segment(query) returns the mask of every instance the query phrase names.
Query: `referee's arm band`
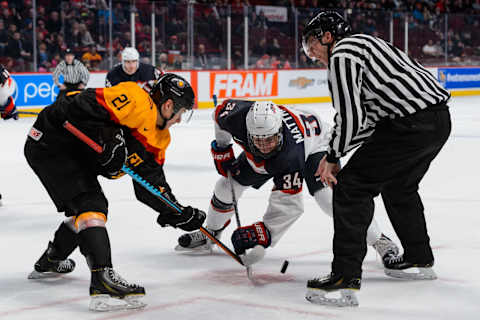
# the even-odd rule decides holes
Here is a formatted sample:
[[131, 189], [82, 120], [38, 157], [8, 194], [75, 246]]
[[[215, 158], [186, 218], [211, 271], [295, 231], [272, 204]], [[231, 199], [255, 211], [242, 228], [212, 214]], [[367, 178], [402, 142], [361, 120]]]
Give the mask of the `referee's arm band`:
[[340, 158], [338, 158], [331, 152], [327, 154], [326, 161], [330, 163], [338, 163], [339, 159]]

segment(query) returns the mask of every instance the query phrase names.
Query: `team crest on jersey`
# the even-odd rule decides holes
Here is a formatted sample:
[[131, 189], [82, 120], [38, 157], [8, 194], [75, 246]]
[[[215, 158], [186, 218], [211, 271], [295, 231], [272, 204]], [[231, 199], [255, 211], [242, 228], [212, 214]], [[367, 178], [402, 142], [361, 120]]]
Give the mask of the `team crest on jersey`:
[[39, 141], [43, 135], [43, 133], [39, 130], [33, 127], [32, 127], [29, 132], [28, 135], [30, 137], [34, 140], [37, 141]]

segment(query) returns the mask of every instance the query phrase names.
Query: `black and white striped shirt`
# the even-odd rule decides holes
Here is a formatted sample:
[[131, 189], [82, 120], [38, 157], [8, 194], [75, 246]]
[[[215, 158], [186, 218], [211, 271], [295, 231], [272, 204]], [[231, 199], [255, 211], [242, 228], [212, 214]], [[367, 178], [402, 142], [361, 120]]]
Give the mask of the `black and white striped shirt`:
[[429, 71], [395, 47], [383, 40], [372, 36], [360, 34], [342, 39], [335, 45], [329, 61], [328, 72], [328, 81], [330, 93], [336, 113], [334, 121], [335, 123], [329, 145], [329, 152], [328, 161], [333, 162], [364, 142], [373, 132], [377, 123], [383, 119], [401, 117], [411, 114], [433, 105], [448, 101], [450, 95], [448, 91], [443, 88]]
[[59, 80], [60, 75], [63, 75], [64, 79], [64, 83], [76, 84], [81, 82], [86, 85], [89, 79], [89, 72], [87, 68], [78, 60], [74, 59], [72, 64], [66, 64], [65, 59], [58, 64], [53, 73], [53, 77], [54, 83], [58, 86], [60, 85]]

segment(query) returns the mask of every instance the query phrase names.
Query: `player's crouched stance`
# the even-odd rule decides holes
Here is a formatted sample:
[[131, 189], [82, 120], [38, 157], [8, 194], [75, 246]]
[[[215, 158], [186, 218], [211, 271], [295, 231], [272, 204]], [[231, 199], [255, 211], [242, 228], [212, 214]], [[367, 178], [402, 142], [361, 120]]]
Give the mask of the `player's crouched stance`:
[[[128, 282], [113, 270], [110, 243], [106, 227], [108, 204], [97, 178], [98, 174], [113, 179], [121, 177], [124, 163], [149, 183], [162, 191], [163, 195], [181, 209], [179, 213], [134, 181], [135, 196], [141, 201], [159, 213], [157, 221], [161, 226], [174, 226], [186, 231], [196, 231], [205, 221], [205, 213], [195, 208], [179, 205], [165, 177], [163, 170], [166, 149], [170, 141], [169, 127], [181, 120], [182, 114], [193, 111], [194, 99], [193, 90], [185, 79], [173, 74], [164, 74], [153, 87], [149, 95], [133, 82], [125, 82], [110, 88], [88, 89], [45, 108], [39, 115], [30, 132], [25, 147], [25, 155], [28, 162], [47, 190], [59, 212], [64, 212], [67, 219], [60, 225], [48, 247], [36, 263], [29, 278], [34, 279], [68, 273], [74, 270], [75, 262], [67, 257], [78, 247], [86, 259], [91, 272], [90, 293], [91, 299], [90, 310], [101, 311], [142, 308], [146, 305], [137, 299], [145, 294], [144, 287]], [[67, 120], [103, 147], [103, 152], [98, 154], [61, 126]]]
[[[272, 178], [274, 186], [270, 196], [268, 206], [262, 221], [236, 229], [233, 233], [231, 239], [237, 254], [246, 254], [243, 259], [246, 265], [254, 263], [263, 258], [265, 249], [276, 244], [287, 230], [303, 213], [303, 201], [302, 186], [305, 179], [310, 194], [325, 213], [332, 217], [332, 192], [313, 176], [327, 148], [329, 126], [321, 121], [319, 116], [306, 110], [292, 109], [276, 105], [272, 102], [258, 102], [238, 100], [228, 100], [216, 108], [214, 115], [216, 140], [211, 143], [211, 150], [217, 171], [222, 177], [217, 181], [208, 211], [206, 228], [218, 238], [229, 222], [234, 212], [232, 194], [227, 172], [231, 172], [233, 177], [232, 182], [236, 199], [240, 198], [245, 190], [250, 186], [257, 189]], [[382, 258], [393, 257], [398, 254], [398, 248], [392, 241], [382, 234], [374, 219], [368, 230], [367, 242], [375, 248]], [[182, 235], [178, 241], [177, 251], [207, 253], [211, 251], [212, 244], [200, 231]], [[231, 142], [232, 138], [245, 150], [235, 159]]]

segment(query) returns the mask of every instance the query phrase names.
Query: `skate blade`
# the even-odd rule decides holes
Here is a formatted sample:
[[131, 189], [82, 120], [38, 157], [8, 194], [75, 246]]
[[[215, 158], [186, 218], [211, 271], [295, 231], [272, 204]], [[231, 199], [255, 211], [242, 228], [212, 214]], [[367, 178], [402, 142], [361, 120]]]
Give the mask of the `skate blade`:
[[[316, 304], [328, 306], [343, 307], [358, 307], [359, 303], [357, 298], [353, 289], [341, 289], [329, 292], [319, 289], [314, 289], [308, 288], [305, 298], [310, 302]], [[331, 298], [326, 296], [326, 295], [334, 292], [340, 292], [340, 298]]]
[[145, 295], [135, 295], [127, 296], [123, 299], [111, 297], [106, 294], [103, 295], [98, 295], [92, 296], [90, 301], [89, 310], [99, 312], [104, 312], [126, 310], [130, 310], [141, 309], [148, 305], [138, 300]]
[[65, 274], [53, 272], [39, 272], [35, 270], [29, 274], [27, 278], [31, 280], [48, 279], [57, 278]]
[[436, 274], [432, 268], [410, 268], [406, 270], [411, 271], [413, 272], [407, 272], [404, 270], [397, 270], [389, 269], [385, 268], [384, 271], [386, 275], [391, 277], [396, 278], [411, 280], [433, 280], [437, 279], [437, 275]]
[[207, 255], [212, 254], [213, 250], [211, 246], [209, 245], [202, 245], [198, 247], [192, 248], [186, 248], [179, 245], [176, 245], [174, 249], [176, 252], [189, 254], [196, 255]]

